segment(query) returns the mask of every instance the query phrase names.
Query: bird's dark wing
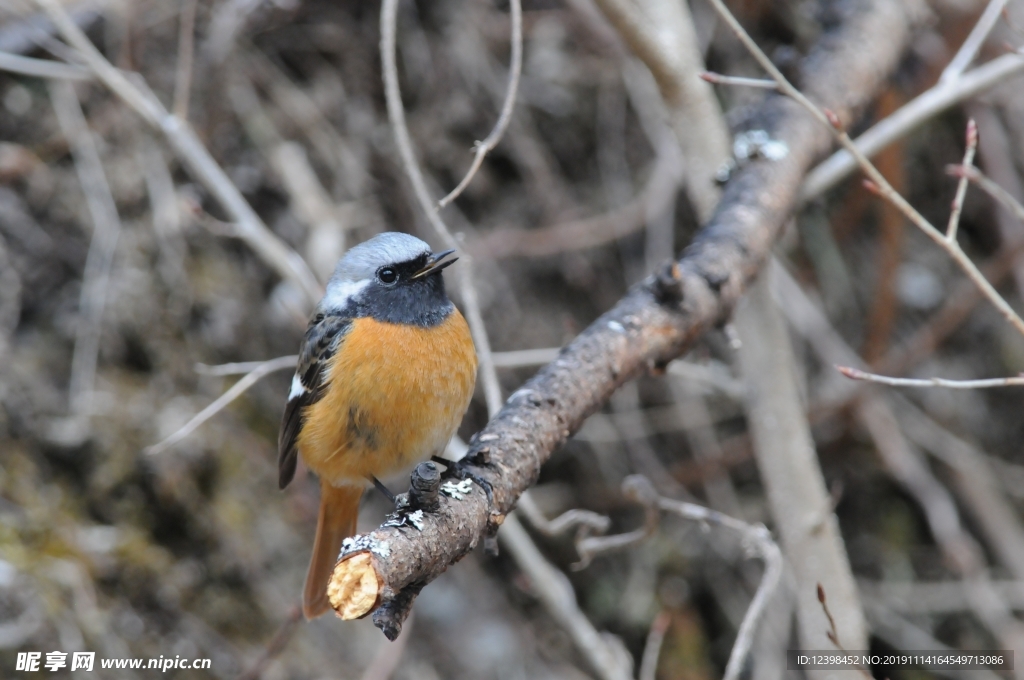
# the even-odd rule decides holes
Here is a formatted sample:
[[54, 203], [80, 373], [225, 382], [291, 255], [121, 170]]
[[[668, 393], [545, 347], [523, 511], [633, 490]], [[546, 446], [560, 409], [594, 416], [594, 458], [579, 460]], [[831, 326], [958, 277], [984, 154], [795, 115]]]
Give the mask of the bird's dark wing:
[[347, 317], [318, 315], [311, 322], [300, 347], [298, 365], [284, 413], [279, 436], [279, 487], [283, 489], [289, 484], [295, 473], [297, 461], [297, 438], [302, 426], [305, 408], [317, 402], [326, 393], [325, 369], [330, 359], [334, 355], [352, 324], [352, 319]]

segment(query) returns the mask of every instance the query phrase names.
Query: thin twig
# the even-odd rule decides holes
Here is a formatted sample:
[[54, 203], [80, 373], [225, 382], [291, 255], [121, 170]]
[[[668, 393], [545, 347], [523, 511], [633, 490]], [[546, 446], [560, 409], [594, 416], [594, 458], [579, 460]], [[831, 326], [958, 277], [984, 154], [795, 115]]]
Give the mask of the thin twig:
[[[876, 636], [896, 649], [903, 650], [926, 650], [938, 653], [947, 653], [955, 650], [938, 641], [930, 634], [913, 624], [898, 613], [897, 608], [891, 604], [894, 598], [873, 595], [865, 598], [866, 610], [872, 626], [872, 633]], [[934, 674], [957, 680], [1001, 680], [1002, 676], [986, 669], [965, 669], [938, 672]], [[863, 591], [872, 592], [863, 581], [859, 586]], [[956, 585], [963, 592], [962, 585]]]
[[499, 117], [493, 129], [485, 139], [476, 143], [474, 150], [475, 154], [474, 159], [467, 173], [454, 189], [437, 203], [438, 209], [443, 208], [460, 195], [474, 178], [487, 154], [498, 144], [505, 132], [511, 119], [520, 80], [522, 67], [522, 17], [521, 0], [510, 0], [511, 26], [511, 47], [509, 81], [505, 97]]
[[538, 366], [546, 364], [556, 359], [561, 348], [554, 347], [546, 348], [496, 352], [492, 354], [494, 365], [501, 368], [516, 368]]
[[[913, 615], [932, 614], [946, 614], [956, 612], [970, 611], [972, 607], [968, 593], [960, 580], [944, 581], [876, 581], [860, 580], [858, 584], [873, 600], [885, 602], [887, 607], [900, 612]], [[1024, 609], [1024, 581], [1018, 580], [990, 581], [990, 587], [1014, 610]]]
[[303, 620], [301, 606], [295, 605], [289, 612], [288, 616], [278, 629], [259, 658], [250, 669], [237, 676], [236, 680], [258, 680], [269, 665], [285, 648]]
[[[903, 137], [937, 114], [996, 85], [1004, 83], [1024, 70], [1024, 56], [1015, 53], [1001, 56], [962, 75], [954, 81], [933, 87], [915, 98], [859, 136], [855, 141], [857, 148], [865, 155], [870, 157], [893, 142]], [[800, 195], [801, 203], [812, 200], [839, 183], [857, 168], [857, 161], [844, 149], [840, 149], [807, 174]]]
[[[219, 377], [244, 374], [249, 373], [268, 362], [264, 361], [238, 362], [216, 365], [209, 365], [201, 363], [196, 363], [194, 369], [199, 375]], [[298, 360], [298, 355], [290, 355], [295, 365]], [[287, 357], [281, 357], [274, 360], [283, 362]]]
[[[792, 151], [787, 160], [779, 163], [752, 163], [743, 170], [744, 181], [726, 189], [726, 201], [675, 267], [637, 287], [566, 347], [560, 356], [525, 384], [473, 441], [469, 455], [478, 460], [487, 455], [487, 463], [473, 466], [492, 487], [491, 499], [474, 486], [461, 500], [442, 499], [440, 512], [425, 514], [422, 532], [382, 526], [368, 534], [370, 541], [386, 541], [391, 549], [388, 556], [360, 550], [348, 552], [334, 576], [373, 574], [379, 586], [373, 614], [375, 624], [389, 634], [396, 634], [418, 591], [480, 543], [480, 537], [497, 528], [522, 491], [532, 483], [544, 462], [615, 389], [629, 380], [684, 353], [705, 332], [725, 320], [788, 219], [803, 172], [803, 162], [827, 149], [827, 135], [817, 134], [808, 117], [783, 115], [792, 107], [771, 96], [753, 114], [763, 116], [771, 137], [785, 141]], [[811, 53], [817, 68], [805, 73], [808, 88], [845, 113], [862, 104], [895, 63], [919, 15], [898, 3], [868, 0], [871, 10], [855, 14]], [[872, 35], [871, 49], [863, 49], [864, 35]], [[344, 609], [351, 603], [340, 597]], [[857, 59], [847, 58], [855, 50]]]
[[658, 502], [660, 497], [649, 479], [642, 475], [630, 475], [623, 480], [621, 487], [625, 497], [644, 506], [646, 512], [644, 525], [633, 531], [607, 536], [585, 536], [577, 538], [576, 549], [580, 560], [571, 566], [575, 571], [587, 567], [596, 555], [621, 550], [634, 545], [650, 537], [657, 531], [659, 523], [659, 511]]
[[[972, 609], [983, 623], [991, 629], [1008, 648], [1013, 648], [1017, 633], [1017, 624], [997, 594], [989, 588], [982, 550], [963, 526], [956, 503], [944, 485], [937, 479], [916, 447], [907, 441], [887, 398], [877, 393], [868, 393], [865, 398], [856, 404], [856, 415], [874, 441], [881, 458], [892, 475], [915, 499], [923, 510], [930, 529], [947, 562], [963, 579], [964, 588], [969, 590]], [[856, 364], [859, 358], [834, 329], [824, 314], [809, 300], [800, 287], [781, 267], [776, 267], [779, 275], [775, 277], [777, 298], [785, 301], [783, 308], [793, 328], [806, 339], [815, 353], [826, 363]]]
[[[718, 392], [735, 399], [742, 399], [745, 393], [745, 385], [730, 375], [728, 367], [716, 361], [706, 364], [678, 359], [668, 364], [666, 369], [668, 373], [713, 388]], [[512, 369], [544, 365], [557, 359], [562, 347], [543, 348], [494, 352], [492, 356], [495, 367]], [[207, 370], [214, 370], [218, 367], [208, 367], [197, 363], [197, 372], [206, 373]], [[255, 366], [256, 362], [237, 364], [238, 367]], [[236, 373], [246, 372], [249, 368], [239, 370], [229, 369]], [[228, 364], [224, 366], [236, 366], [236, 364]]]
[[976, 185], [991, 197], [1013, 213], [1019, 220], [1024, 221], [1024, 206], [1015, 197], [989, 178], [976, 167], [958, 166], [954, 165], [947, 168], [947, 174], [967, 179]]
[[611, 527], [611, 520], [606, 516], [590, 511], [579, 509], [570, 509], [552, 520], [546, 518], [531, 494], [527, 493], [520, 497], [517, 510], [539, 532], [549, 536], [555, 536], [574, 528], [580, 531], [599, 533], [605, 533]]
[[[396, 58], [396, 44], [398, 0], [384, 0], [381, 7], [381, 54], [387, 109], [395, 140], [405, 170], [413, 187], [414, 193], [426, 217], [447, 247], [460, 248], [458, 243], [440, 216], [436, 205], [431, 197], [421, 170], [415, 156], [405, 117], [399, 85]], [[473, 273], [473, 259], [463, 251], [459, 283], [467, 318], [476, 347], [480, 366], [479, 370], [482, 380], [489, 414], [493, 416], [500, 410], [503, 402], [500, 385], [491, 355], [490, 343], [481, 312], [477, 291], [472, 279]], [[49, 2], [55, 0], [39, 0]]]
[[[719, 200], [721, 192], [715, 182], [716, 171], [729, 159], [730, 140], [728, 128], [713, 90], [710, 85], [693, 76], [706, 70], [688, 3], [657, 0], [597, 0], [597, 4], [633, 52], [651, 72], [667, 109], [669, 122], [686, 162], [673, 175], [682, 176], [683, 185], [701, 223], [709, 220]], [[648, 216], [661, 213], [650, 209], [643, 217], [646, 224]], [[673, 155], [659, 152], [659, 160]], [[662, 146], [660, 139], [654, 148]]]
[[742, 671], [745, 660], [753, 643], [757, 626], [767, 606], [781, 579], [783, 568], [781, 551], [764, 525], [752, 525], [699, 505], [661, 498], [658, 505], [663, 511], [672, 512], [686, 519], [724, 527], [741, 534], [748, 548], [764, 561], [765, 568], [761, 581], [742, 621], [728, 661], [723, 680], [736, 680]]
[[990, 0], [986, 8], [975, 24], [970, 33], [954, 57], [945, 68], [939, 78], [940, 85], [955, 81], [960, 77], [975, 57], [999, 19], [1002, 12], [1008, 0]]
[[820, 627], [820, 605], [813, 596], [814, 583], [823, 582], [835, 596], [840, 629], [854, 650], [867, 644], [867, 634], [848, 556], [842, 548], [842, 539], [801, 397], [796, 366], [797, 361], [778, 301], [771, 295], [771, 286], [777, 285], [777, 262], [773, 260], [757, 282], [748, 289], [746, 304], [737, 310], [735, 317], [742, 344], [738, 352], [740, 367], [747, 386], [747, 422], [757, 464], [773, 517], [795, 579], [796, 609], [800, 643], [806, 649], [828, 649], [825, 633]]
[[175, 85], [172, 110], [175, 116], [183, 120], [188, 120], [189, 101], [193, 69], [195, 23], [198, 0], [185, 0], [180, 16], [177, 64], [175, 75]]
[[647, 214], [664, 211], [674, 198], [679, 180], [666, 154], [661, 154], [655, 162], [643, 189], [626, 204], [603, 214], [559, 223], [537, 229], [507, 228], [496, 229], [469, 242], [470, 249], [475, 253], [494, 259], [516, 256], [541, 257], [568, 251], [597, 247], [636, 232], [645, 226]]
[[284, 187], [289, 195], [293, 212], [308, 228], [305, 248], [307, 260], [314, 271], [324, 281], [329, 279], [339, 258], [345, 250], [346, 226], [339, 217], [343, 214], [317, 176], [303, 147], [295, 142], [284, 142], [274, 146], [270, 151], [272, 165], [277, 171]]
[[26, 57], [5, 52], [0, 52], [0, 70], [23, 75], [46, 78], [73, 80], [90, 80], [94, 77], [89, 70], [82, 67], [53, 60]]
[[839, 118], [833, 113], [817, 106], [787, 80], [738, 22], [721, 0], [710, 0], [715, 9], [752, 55], [779, 85], [780, 92], [794, 100], [819, 121], [831, 130], [835, 138], [851, 155], [869, 179], [867, 186], [900, 210], [911, 222], [947, 252], [961, 269], [969, 276], [1001, 314], [1017, 331], [1024, 335], [1024, 321], [984, 277], [956, 242], [951, 242], [892, 187], [881, 173], [852, 141]]
[[[24, 55], [33, 53], [41, 47], [48, 50], [51, 43], [58, 42], [53, 39], [54, 27], [51, 21], [36, 12], [20, 17], [8, 15], [0, 26], [0, 50], [7, 53]], [[88, 30], [105, 16], [102, 3], [78, 2], [69, 8], [69, 14], [72, 20], [84, 30]], [[11, 0], [5, 0], [5, 6]], [[26, 7], [23, 1], [21, 6]]]
[[221, 396], [195, 416], [187, 423], [162, 441], [145, 449], [146, 454], [158, 454], [173, 446], [182, 440], [210, 418], [222, 410], [265, 376], [276, 371], [295, 368], [297, 356], [283, 356], [263, 362], [243, 377]]
[[[966, 173], [960, 177], [951, 212], [945, 237], [951, 242], [956, 241], [959, 222], [965, 198], [969, 180]], [[967, 125], [965, 153], [963, 158], [962, 167], [966, 169], [973, 167], [973, 162], [978, 143], [978, 136], [977, 123], [970, 118]]]
[[976, 389], [1015, 386], [1024, 386], [1024, 375], [1020, 376], [988, 379], [962, 380], [952, 380], [939, 378], [914, 379], [893, 377], [880, 375], [845, 366], [836, 365], [836, 369], [845, 376], [852, 379], [873, 382], [892, 386], [909, 387], [942, 387], [956, 389]]
[[515, 514], [510, 514], [504, 521], [498, 537], [502, 545], [508, 549], [521, 569], [528, 575], [535, 594], [544, 603], [554, 619], [567, 631], [575, 644], [602, 680], [627, 680], [631, 677], [627, 668], [578, 607], [572, 587], [564, 573], [553, 567], [537, 548]]
[[370, 664], [360, 677], [360, 680], [389, 680], [394, 674], [400, 662], [411, 635], [409, 631], [415, 619], [415, 613], [411, 613], [403, 627], [404, 634], [394, 641], [386, 640], [382, 642]]
[[666, 610], [662, 610], [655, 618], [650, 627], [645, 645], [638, 676], [638, 680], [655, 680], [659, 657], [665, 636], [671, 623], [671, 614]]
[[322, 288], [302, 258], [267, 227], [203, 145], [186, 122], [169, 113], [141, 79], [132, 82], [100, 53], [83, 32], [73, 23], [57, 0], [35, 0], [50, 17], [62, 35], [100, 80], [143, 118], [148, 124], [162, 132], [172, 148], [194, 177], [205, 186], [218, 201], [236, 225], [236, 235], [244, 241], [271, 267], [284, 279], [291, 281], [303, 291], [311, 303], [318, 301], [323, 294]]
[[729, 76], [712, 72], [705, 71], [699, 74], [700, 78], [710, 83], [724, 85], [750, 87], [771, 90], [779, 90], [778, 84], [772, 80], [733, 76]]
[[80, 415], [85, 413], [94, 384], [100, 347], [102, 324], [113, 260], [121, 230], [121, 223], [115, 202], [103, 168], [95, 138], [89, 129], [73, 85], [66, 81], [49, 81], [49, 91], [60, 127], [71, 148], [78, 177], [86, 198], [86, 203], [93, 226], [92, 236], [83, 274], [80, 302], [81, 319], [77, 326], [69, 389], [69, 399], [72, 412]]

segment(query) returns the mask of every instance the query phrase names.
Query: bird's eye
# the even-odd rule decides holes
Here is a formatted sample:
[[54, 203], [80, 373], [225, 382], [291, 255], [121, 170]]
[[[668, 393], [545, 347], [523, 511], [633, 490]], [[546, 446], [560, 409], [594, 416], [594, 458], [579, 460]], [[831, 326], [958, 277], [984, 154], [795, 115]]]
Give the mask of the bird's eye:
[[377, 271], [377, 277], [380, 282], [384, 284], [392, 284], [397, 280], [398, 276], [394, 269], [386, 267]]

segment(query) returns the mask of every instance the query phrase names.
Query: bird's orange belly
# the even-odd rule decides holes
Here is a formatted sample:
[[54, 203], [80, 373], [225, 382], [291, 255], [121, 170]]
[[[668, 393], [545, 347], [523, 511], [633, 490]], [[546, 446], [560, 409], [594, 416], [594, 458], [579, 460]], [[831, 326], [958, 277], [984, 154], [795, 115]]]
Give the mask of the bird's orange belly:
[[325, 396], [307, 408], [297, 445], [304, 461], [315, 472], [334, 486], [365, 483], [369, 476], [384, 477], [443, 451], [462, 419], [473, 392], [477, 364], [475, 350], [467, 324], [459, 312], [455, 309], [444, 322], [432, 328], [379, 322], [367, 317], [356, 320], [331, 360]]

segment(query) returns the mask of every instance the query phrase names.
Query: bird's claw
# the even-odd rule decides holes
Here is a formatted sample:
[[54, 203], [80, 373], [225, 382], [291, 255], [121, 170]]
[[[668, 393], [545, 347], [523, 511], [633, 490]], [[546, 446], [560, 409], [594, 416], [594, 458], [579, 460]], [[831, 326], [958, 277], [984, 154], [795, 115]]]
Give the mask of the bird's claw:
[[473, 464], [464, 458], [458, 461], [454, 461], [437, 456], [433, 456], [432, 460], [445, 466], [445, 470], [441, 477], [453, 477], [460, 480], [469, 480], [476, 484], [484, 491], [488, 501], [489, 506], [493, 505], [493, 488], [490, 482], [489, 482], [468, 468]]

